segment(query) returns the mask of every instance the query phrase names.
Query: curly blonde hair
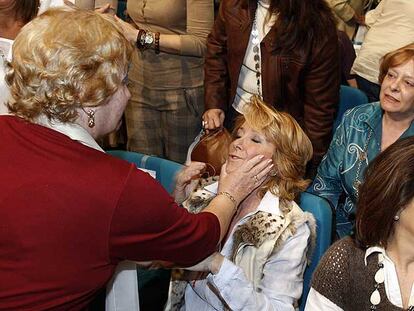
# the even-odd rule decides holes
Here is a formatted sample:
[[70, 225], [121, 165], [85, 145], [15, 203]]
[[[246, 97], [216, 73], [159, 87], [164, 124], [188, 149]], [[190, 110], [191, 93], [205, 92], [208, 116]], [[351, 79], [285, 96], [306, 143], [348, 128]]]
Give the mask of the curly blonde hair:
[[41, 15], [25, 26], [16, 38], [13, 47], [13, 54], [12, 61], [6, 70], [6, 79], [15, 102], [8, 104], [10, 112], [32, 122], [40, 115], [44, 115], [51, 119], [63, 122], [73, 122], [77, 116], [77, 108], [99, 106], [116, 91], [127, 72], [133, 47], [124, 36], [120, 28], [112, 17], [94, 12], [67, 8], [50, 10]]
[[287, 113], [276, 110], [267, 105], [258, 96], [253, 96], [249, 104], [244, 107], [244, 114], [238, 117], [235, 122], [234, 134], [246, 122], [252, 129], [260, 133], [264, 134], [267, 139], [275, 145], [275, 149], [273, 158], [274, 168], [274, 174], [261, 188], [259, 193], [262, 197], [268, 190], [280, 198], [282, 204], [287, 203], [297, 198], [298, 194], [306, 189], [310, 181], [304, 179], [307, 162], [311, 159], [313, 152], [312, 144], [307, 136], [293, 117]]

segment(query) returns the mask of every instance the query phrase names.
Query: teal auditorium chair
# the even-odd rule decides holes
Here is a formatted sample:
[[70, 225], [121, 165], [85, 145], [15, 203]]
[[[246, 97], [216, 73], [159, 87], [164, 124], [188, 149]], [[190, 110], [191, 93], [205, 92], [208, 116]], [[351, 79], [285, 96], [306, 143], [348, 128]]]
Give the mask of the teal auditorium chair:
[[324, 198], [307, 192], [302, 192], [300, 200], [300, 206], [303, 211], [312, 213], [316, 221], [317, 229], [316, 244], [309, 266], [305, 269], [303, 291], [300, 303], [300, 311], [304, 310], [308, 293], [310, 289], [312, 275], [319, 261], [332, 242], [333, 222], [333, 217], [332, 208], [330, 202]]
[[356, 88], [351, 87], [342, 85], [340, 87], [340, 99], [337, 113], [336, 117], [334, 121], [333, 129], [335, 130], [340, 123], [342, 119], [342, 117], [346, 110], [356, 107], [356, 106], [368, 103], [368, 99], [364, 92]]
[[166, 190], [171, 194], [174, 189], [174, 181], [175, 175], [182, 167], [182, 165], [178, 163], [164, 159], [153, 156], [150, 156], [139, 153], [120, 150], [111, 150], [106, 152], [107, 153], [132, 163], [134, 163], [137, 167], [152, 170], [156, 172], [156, 178]]
[[[175, 162], [153, 156], [150, 156], [139, 153], [120, 150], [111, 150], [106, 152], [116, 157], [135, 164], [139, 168], [143, 168], [155, 171], [156, 173], [156, 178], [166, 190], [171, 194], [174, 189], [174, 182], [176, 173], [184, 166]], [[140, 299], [141, 310], [153, 310], [155, 304], [164, 304], [159, 298], [159, 289], [162, 288], [165, 290], [165, 300], [167, 296], [170, 275], [170, 271], [161, 269], [155, 270], [151, 270], [137, 269], [138, 277], [139, 301]]]

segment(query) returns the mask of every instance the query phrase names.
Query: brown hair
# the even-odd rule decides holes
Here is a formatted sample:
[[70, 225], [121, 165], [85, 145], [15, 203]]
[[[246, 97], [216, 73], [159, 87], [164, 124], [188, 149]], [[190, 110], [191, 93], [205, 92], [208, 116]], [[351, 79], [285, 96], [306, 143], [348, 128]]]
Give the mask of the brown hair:
[[274, 26], [277, 29], [275, 37], [280, 41], [283, 48], [287, 50], [308, 46], [313, 40], [316, 44], [322, 40], [330, 29], [334, 30], [336, 28], [334, 15], [325, 0], [271, 0], [269, 11], [275, 13], [279, 14]]
[[39, 7], [40, 4], [39, 0], [16, 0], [14, 4], [13, 5], [13, 10], [15, 13], [15, 17], [16, 19], [21, 21], [25, 24], [29, 22], [35, 17], [36, 17]]
[[382, 59], [380, 67], [379, 78], [378, 78], [380, 83], [382, 83], [385, 77], [385, 76], [390, 68], [398, 66], [410, 60], [414, 60], [414, 43], [411, 43], [394, 51], [387, 53]]
[[233, 134], [246, 122], [251, 128], [265, 135], [266, 138], [275, 145], [275, 150], [273, 158], [274, 168], [276, 174], [267, 181], [259, 193], [263, 196], [267, 190], [278, 196], [282, 202], [288, 202], [294, 200], [300, 192], [304, 191], [310, 182], [303, 178], [306, 168], [307, 162], [311, 159], [313, 151], [311, 142], [307, 136], [293, 117], [285, 112], [278, 111], [268, 106], [257, 96], [253, 96], [249, 104], [244, 107], [244, 114], [236, 118]]
[[369, 165], [365, 174], [365, 181], [359, 189], [359, 199], [357, 203], [356, 222], [356, 238], [359, 244], [363, 247], [367, 247], [379, 245], [385, 248], [389, 237], [393, 234], [394, 224], [394, 216], [398, 214], [414, 197], [414, 136], [408, 138], [402, 139], [394, 143], [376, 157]]
[[30, 121], [34, 121], [40, 115], [63, 122], [73, 122], [77, 116], [77, 108], [100, 105], [115, 92], [126, 74], [133, 47], [124, 36], [122, 31], [112, 17], [94, 12], [66, 8], [49, 10], [25, 26], [16, 38], [13, 47], [13, 58], [6, 71], [6, 79], [15, 102], [8, 104], [10, 112]]

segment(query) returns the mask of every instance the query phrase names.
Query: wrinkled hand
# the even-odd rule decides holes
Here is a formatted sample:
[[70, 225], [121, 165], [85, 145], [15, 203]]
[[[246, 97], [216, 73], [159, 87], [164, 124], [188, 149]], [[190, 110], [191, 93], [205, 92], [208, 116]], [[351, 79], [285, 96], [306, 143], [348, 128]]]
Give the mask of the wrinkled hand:
[[239, 203], [255, 189], [261, 185], [267, 178], [273, 166], [271, 159], [264, 159], [263, 155], [259, 155], [245, 162], [235, 170], [229, 174], [227, 171], [227, 162], [222, 166], [219, 182], [219, 192], [223, 191], [228, 192], [236, 199], [237, 203]]
[[213, 130], [222, 127], [224, 122], [225, 116], [225, 112], [221, 109], [209, 109], [203, 114], [202, 118], [204, 127], [204, 129], [209, 130]]
[[220, 270], [221, 267], [224, 260], [224, 256], [217, 252], [216, 252], [211, 255], [202, 261], [195, 265], [190, 267], [186, 267], [185, 269], [187, 270], [194, 271], [209, 271], [214, 274], [217, 274]]
[[207, 164], [200, 162], [192, 161], [181, 170], [179, 172], [176, 176], [176, 180], [175, 189], [173, 195], [177, 203], [182, 203], [188, 195], [192, 189], [189, 189], [190, 183], [194, 180], [198, 179], [201, 175]]
[[134, 27], [130, 24], [126, 22], [119, 18], [120, 17], [115, 16], [115, 19], [117, 23], [121, 28], [125, 37], [127, 38], [127, 40], [135, 44], [137, 39], [138, 32], [139, 30]]
[[192, 161], [182, 169], [179, 172], [176, 177], [176, 183], [175, 187], [179, 189], [183, 189], [184, 188], [190, 183], [192, 179], [199, 178], [202, 172], [205, 168], [206, 164], [202, 162]]

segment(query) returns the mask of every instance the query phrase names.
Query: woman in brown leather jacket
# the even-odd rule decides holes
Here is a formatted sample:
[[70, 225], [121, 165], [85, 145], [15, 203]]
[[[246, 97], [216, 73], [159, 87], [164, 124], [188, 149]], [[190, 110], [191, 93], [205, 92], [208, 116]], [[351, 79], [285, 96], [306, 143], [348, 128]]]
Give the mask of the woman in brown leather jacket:
[[212, 129], [222, 126], [225, 118], [225, 125], [230, 128], [233, 120], [252, 95], [258, 95], [278, 109], [286, 111], [292, 115], [304, 129], [311, 140], [314, 148], [314, 155], [310, 169], [315, 169], [326, 151], [330, 141], [333, 121], [339, 97], [340, 69], [338, 51], [338, 42], [333, 15], [324, 0], [223, 0], [212, 31], [208, 38], [205, 66], [205, 111], [203, 118], [205, 128]]

